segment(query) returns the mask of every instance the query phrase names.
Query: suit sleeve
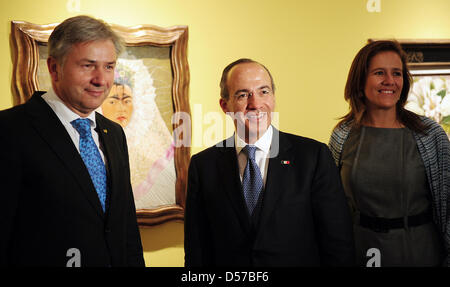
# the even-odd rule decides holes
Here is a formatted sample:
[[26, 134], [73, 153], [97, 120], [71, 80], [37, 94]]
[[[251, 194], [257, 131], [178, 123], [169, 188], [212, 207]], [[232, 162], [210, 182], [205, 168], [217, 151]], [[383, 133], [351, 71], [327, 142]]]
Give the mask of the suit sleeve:
[[210, 241], [206, 239], [208, 233], [206, 221], [206, 215], [204, 214], [204, 210], [199, 181], [199, 176], [194, 156], [191, 160], [188, 172], [188, 180], [187, 193], [185, 217], [185, 238], [184, 242], [185, 254], [185, 267], [208, 266], [212, 264], [211, 260], [208, 259], [211, 254], [209, 251], [208, 253]]
[[316, 229], [318, 236], [320, 251], [322, 265], [331, 266], [351, 266], [355, 264], [355, 255], [353, 233], [352, 222], [349, 210], [338, 171], [329, 149], [322, 143], [318, 155], [317, 164], [314, 176], [312, 195], [312, 199], [314, 218]]
[[124, 152], [126, 156], [126, 164], [127, 168], [126, 173], [127, 190], [128, 206], [127, 215], [128, 213], [127, 226], [127, 265], [131, 267], [145, 267], [145, 262], [143, 256], [143, 252], [141, 240], [139, 230], [137, 223], [136, 215], [136, 211], [130, 178], [130, 170], [129, 163], [128, 150], [125, 136], [122, 129], [122, 136], [123, 140]]
[[[11, 136], [3, 132], [0, 135], [0, 182], [1, 186], [0, 215], [0, 225], [2, 232], [0, 238], [0, 266], [4, 266], [8, 265], [10, 256], [9, 252], [11, 248], [11, 243], [14, 230], [14, 222], [18, 208], [21, 191], [22, 178], [21, 177], [21, 160], [16, 147], [12, 142]], [[0, 123], [0, 129], [5, 132], [5, 129]]]

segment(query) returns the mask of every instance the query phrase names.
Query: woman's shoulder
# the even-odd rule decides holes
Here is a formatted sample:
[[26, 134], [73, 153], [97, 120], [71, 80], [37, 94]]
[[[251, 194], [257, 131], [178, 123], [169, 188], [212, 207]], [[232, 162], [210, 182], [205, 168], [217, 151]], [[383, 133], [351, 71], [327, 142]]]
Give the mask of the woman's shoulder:
[[445, 134], [445, 132], [441, 125], [434, 120], [425, 116], [419, 116], [420, 119], [424, 125], [426, 129], [425, 130], [427, 134], [430, 134], [441, 133]]
[[449, 139], [447, 133], [446, 133], [441, 125], [432, 119], [425, 116], [419, 116], [420, 119], [424, 125], [425, 126], [425, 130], [423, 134], [421, 133], [417, 133], [417, 136], [426, 142], [441, 142], [448, 143]]
[[352, 127], [353, 121], [345, 121], [347, 122], [342, 122], [337, 125], [333, 130], [332, 135], [345, 135], [349, 133]]
[[432, 119], [428, 117], [420, 115], [418, 115], [418, 116], [422, 122], [424, 124], [428, 127], [432, 127], [439, 126], [439, 124], [435, 121]]
[[338, 124], [333, 130], [331, 134], [328, 146], [332, 152], [336, 151], [340, 152], [345, 142], [346, 141], [352, 127], [352, 121], [346, 121], [348, 122], [343, 122]]

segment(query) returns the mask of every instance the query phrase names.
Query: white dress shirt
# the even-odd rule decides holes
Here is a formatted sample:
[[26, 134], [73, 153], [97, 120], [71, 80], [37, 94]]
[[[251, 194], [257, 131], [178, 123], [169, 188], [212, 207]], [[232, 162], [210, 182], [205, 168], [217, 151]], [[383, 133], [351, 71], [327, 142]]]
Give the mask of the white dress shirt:
[[[257, 165], [260, 170], [263, 181], [265, 187], [266, 180], [269, 161], [268, 162], [268, 157], [272, 140], [273, 133], [273, 129], [271, 124], [266, 131], [253, 145], [257, 147], [255, 154], [255, 160]], [[238, 159], [240, 179], [242, 183], [243, 174], [248, 160], [247, 156], [245, 152], [241, 152], [243, 148], [248, 144], [235, 133], [235, 145]]]
[[[50, 106], [66, 129], [76, 148], [80, 153], [79, 144], [79, 134], [77, 130], [72, 126], [71, 121], [75, 120], [81, 117], [68, 108], [64, 103], [56, 94], [51, 87], [48, 92], [41, 96], [46, 103]], [[95, 112], [91, 112], [87, 118], [90, 120], [91, 130], [92, 135], [95, 143], [99, 149], [103, 161], [105, 164], [105, 160], [103, 152], [100, 146], [98, 133], [95, 130], [96, 127]]]

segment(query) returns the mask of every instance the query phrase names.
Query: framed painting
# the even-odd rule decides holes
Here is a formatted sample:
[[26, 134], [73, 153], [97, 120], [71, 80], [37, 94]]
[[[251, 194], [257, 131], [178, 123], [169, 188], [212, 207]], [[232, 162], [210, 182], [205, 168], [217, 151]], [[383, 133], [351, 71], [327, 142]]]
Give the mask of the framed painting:
[[[408, 66], [413, 77], [413, 84], [410, 90], [409, 96], [405, 107], [410, 110], [420, 115], [426, 116], [433, 119], [441, 125], [450, 139], [450, 39], [414, 40], [416, 39], [405, 39], [403, 40], [397, 40], [400, 44], [407, 55]], [[376, 41], [374, 38], [368, 41]]]
[[[115, 71], [114, 83], [108, 97], [97, 111], [122, 126], [126, 134], [130, 160], [131, 178], [139, 226], [151, 226], [171, 220], [184, 220], [184, 214], [188, 164], [190, 156], [190, 125], [186, 125], [186, 115], [190, 116], [188, 95], [189, 71], [187, 56], [188, 26], [178, 26], [163, 28], [152, 25], [143, 25], [128, 27], [111, 24], [112, 28], [124, 39], [125, 51], [119, 55]], [[13, 105], [25, 103], [35, 91], [45, 91], [52, 87], [46, 63], [48, 38], [58, 23], [41, 25], [20, 21], [11, 21], [11, 49], [13, 64], [12, 85]], [[176, 133], [182, 127], [182, 132]]]

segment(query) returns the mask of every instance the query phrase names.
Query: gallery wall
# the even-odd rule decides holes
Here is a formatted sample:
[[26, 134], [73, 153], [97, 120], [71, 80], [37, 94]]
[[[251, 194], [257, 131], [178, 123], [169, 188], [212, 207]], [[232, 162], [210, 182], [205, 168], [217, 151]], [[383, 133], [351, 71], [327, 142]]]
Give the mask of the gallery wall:
[[[229, 63], [241, 57], [249, 57], [261, 62], [270, 69], [276, 84], [276, 110], [278, 114], [278, 126], [285, 131], [302, 135], [326, 142], [337, 118], [347, 112], [347, 105], [343, 99], [343, 91], [349, 66], [356, 52], [371, 38], [424, 39], [450, 39], [450, 1], [446, 0], [323, 0], [319, 1], [303, 0], [230, 0], [226, 1], [206, 0], [133, 0], [126, 1], [110, 0], [16, 0], [0, 2], [0, 60], [2, 67], [0, 74], [0, 109], [12, 107], [11, 83], [10, 20], [21, 20], [39, 24], [60, 22], [66, 18], [80, 14], [86, 14], [103, 19], [107, 22], [128, 26], [151, 24], [166, 27], [177, 25], [189, 25], [188, 59], [190, 68], [190, 100], [193, 128], [193, 138], [192, 155], [214, 143], [215, 138], [222, 138], [229, 135], [229, 131], [219, 135], [211, 133], [213, 113], [222, 113], [219, 106], [219, 82], [222, 69]], [[183, 222], [171, 222], [153, 227], [140, 229], [147, 266], [182, 266], [184, 258], [183, 245]]]

